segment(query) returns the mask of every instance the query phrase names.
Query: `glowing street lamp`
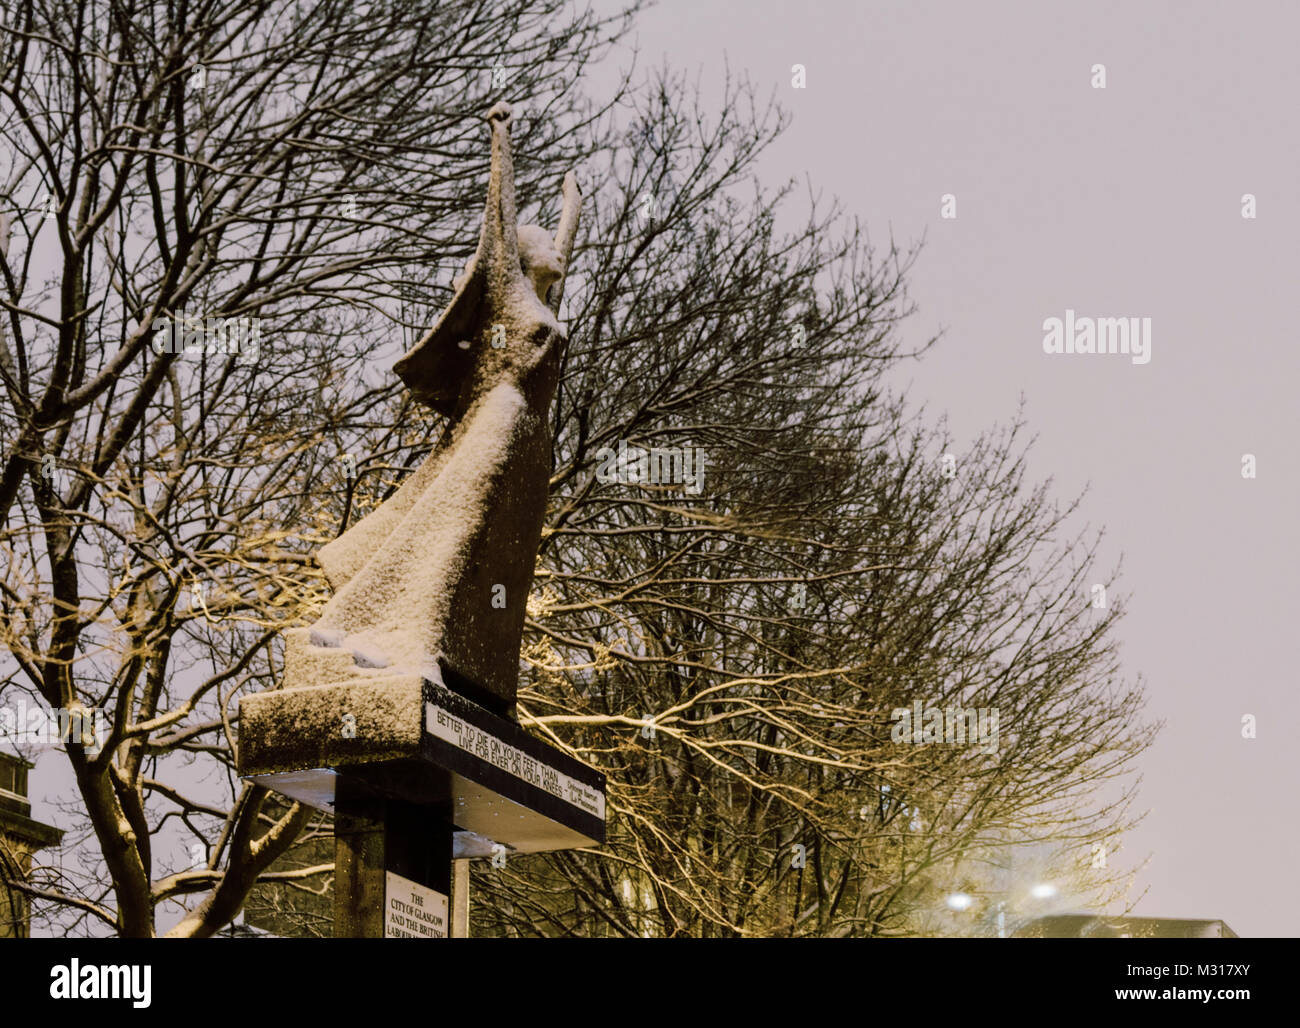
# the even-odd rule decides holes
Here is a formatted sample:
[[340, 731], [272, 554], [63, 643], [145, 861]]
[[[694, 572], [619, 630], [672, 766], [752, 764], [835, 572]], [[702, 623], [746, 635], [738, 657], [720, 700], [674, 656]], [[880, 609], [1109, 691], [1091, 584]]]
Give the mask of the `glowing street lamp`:
[[970, 895], [963, 893], [954, 893], [949, 895], [946, 899], [947, 906], [951, 909], [957, 911], [963, 911], [969, 909], [973, 903], [973, 899]]

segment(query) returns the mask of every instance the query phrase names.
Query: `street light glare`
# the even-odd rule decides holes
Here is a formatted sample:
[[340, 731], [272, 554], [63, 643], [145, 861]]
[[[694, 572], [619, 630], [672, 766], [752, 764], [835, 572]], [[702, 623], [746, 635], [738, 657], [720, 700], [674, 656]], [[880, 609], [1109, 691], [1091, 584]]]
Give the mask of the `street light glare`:
[[1050, 884], [1036, 884], [1031, 890], [1031, 895], [1037, 899], [1046, 899], [1055, 895], [1057, 891], [1056, 887]]
[[959, 911], [968, 909], [974, 901], [970, 895], [962, 893], [955, 893], [948, 896], [946, 902], [951, 909]]

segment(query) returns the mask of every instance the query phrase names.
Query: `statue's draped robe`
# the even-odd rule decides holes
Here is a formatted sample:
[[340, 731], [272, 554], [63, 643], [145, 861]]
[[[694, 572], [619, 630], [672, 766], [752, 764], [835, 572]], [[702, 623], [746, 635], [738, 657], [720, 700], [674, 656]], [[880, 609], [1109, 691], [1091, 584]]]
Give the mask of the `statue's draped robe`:
[[417, 673], [439, 680], [448, 668], [509, 706], [514, 700], [524, 616], [545, 512], [551, 461], [549, 412], [565, 338], [552, 309], [539, 296], [562, 267], [577, 227], [576, 183], [566, 178], [566, 205], [554, 251], [540, 254], [531, 234], [533, 280], [521, 267], [508, 136], [509, 110], [500, 105], [488, 115], [492, 126], [492, 173], [483, 230], [477, 252], [457, 282], [457, 294], [434, 328], [395, 366], [417, 400], [454, 419], [450, 441], [430, 455], [386, 502], [321, 550], [318, 558], [335, 593], [314, 627], [288, 633], [287, 675], [290, 685], [325, 684], [347, 678]]

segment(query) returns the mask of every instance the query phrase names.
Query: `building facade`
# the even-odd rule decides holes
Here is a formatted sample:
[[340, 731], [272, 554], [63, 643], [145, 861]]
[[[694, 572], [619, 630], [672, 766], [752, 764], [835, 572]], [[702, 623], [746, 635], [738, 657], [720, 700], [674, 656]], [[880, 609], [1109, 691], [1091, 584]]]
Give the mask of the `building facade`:
[[1035, 919], [1014, 932], [1014, 937], [1031, 938], [1238, 938], [1237, 934], [1222, 920], [1144, 917], [1112, 917], [1083, 913], [1046, 916]]
[[42, 849], [58, 845], [64, 833], [60, 830], [30, 818], [31, 807], [27, 791], [27, 774], [34, 765], [19, 757], [0, 752], [0, 938], [24, 938], [30, 935], [30, 898], [17, 884], [29, 881], [33, 854]]

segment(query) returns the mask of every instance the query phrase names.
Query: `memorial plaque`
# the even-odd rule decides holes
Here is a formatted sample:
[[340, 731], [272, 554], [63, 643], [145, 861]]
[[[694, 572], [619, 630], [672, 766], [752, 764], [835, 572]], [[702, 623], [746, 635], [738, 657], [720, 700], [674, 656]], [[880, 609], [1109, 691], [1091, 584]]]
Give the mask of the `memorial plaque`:
[[384, 938], [447, 938], [449, 934], [449, 901], [447, 896], [394, 873], [388, 871], [385, 876], [385, 903]]
[[546, 762], [524, 752], [515, 746], [457, 717], [451, 712], [431, 702], [426, 705], [426, 732], [448, 742], [519, 779], [547, 792], [603, 822], [605, 815], [605, 795], [598, 788], [575, 779]]

